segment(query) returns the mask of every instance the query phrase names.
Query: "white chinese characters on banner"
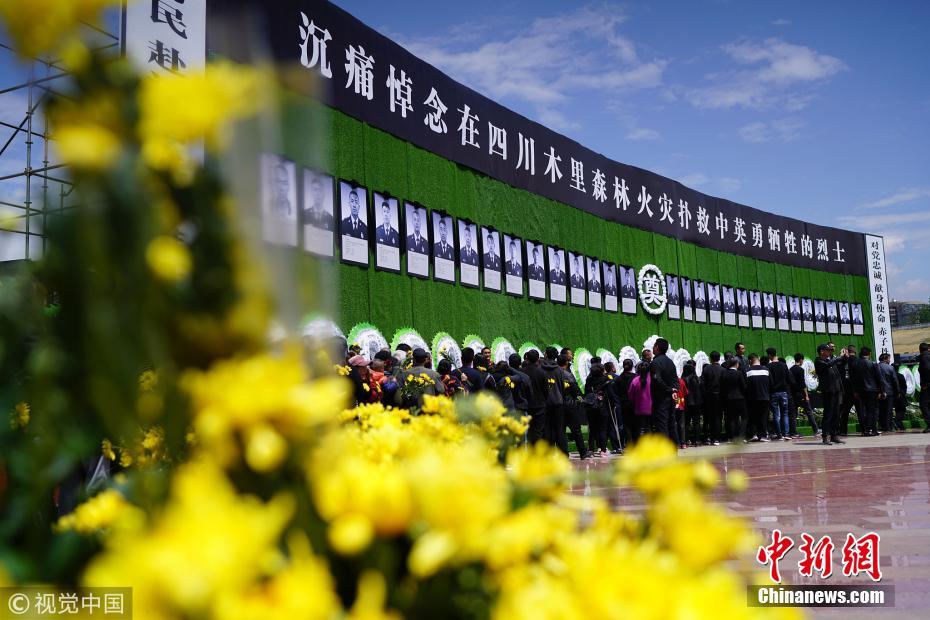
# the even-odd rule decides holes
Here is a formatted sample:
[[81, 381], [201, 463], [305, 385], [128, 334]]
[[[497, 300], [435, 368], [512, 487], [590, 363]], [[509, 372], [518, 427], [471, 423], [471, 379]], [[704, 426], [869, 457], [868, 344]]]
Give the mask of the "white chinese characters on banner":
[[[157, 73], [180, 73], [203, 68], [206, 60], [206, 0], [140, 0], [126, 4], [121, 39], [121, 51], [141, 70]], [[326, 62], [325, 43], [317, 44], [330, 35], [311, 25], [303, 28], [312, 47], [305, 53], [311, 54], [317, 63]]]
[[872, 322], [873, 328], [875, 357], [883, 353], [894, 355], [891, 329], [887, 277], [883, 240], [881, 236], [865, 235], [867, 257], [866, 258], [869, 276], [869, 286], [872, 309]]

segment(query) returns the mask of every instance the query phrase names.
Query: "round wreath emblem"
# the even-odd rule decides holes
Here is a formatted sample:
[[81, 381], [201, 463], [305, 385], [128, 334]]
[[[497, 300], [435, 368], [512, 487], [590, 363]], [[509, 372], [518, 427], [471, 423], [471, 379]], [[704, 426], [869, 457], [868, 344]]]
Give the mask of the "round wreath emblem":
[[648, 264], [643, 266], [639, 272], [638, 279], [638, 293], [641, 304], [646, 312], [653, 315], [660, 315], [665, 311], [667, 303], [667, 291], [664, 277], [660, 269], [655, 264]]

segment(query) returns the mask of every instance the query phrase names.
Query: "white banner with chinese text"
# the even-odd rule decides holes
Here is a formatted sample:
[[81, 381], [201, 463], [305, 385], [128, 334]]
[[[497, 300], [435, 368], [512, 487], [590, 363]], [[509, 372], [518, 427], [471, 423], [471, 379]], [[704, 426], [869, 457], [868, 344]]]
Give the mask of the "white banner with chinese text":
[[883, 238], [879, 236], [866, 235], [866, 255], [869, 277], [869, 286], [871, 302], [875, 357], [883, 353], [894, 355], [889, 307], [887, 276]]

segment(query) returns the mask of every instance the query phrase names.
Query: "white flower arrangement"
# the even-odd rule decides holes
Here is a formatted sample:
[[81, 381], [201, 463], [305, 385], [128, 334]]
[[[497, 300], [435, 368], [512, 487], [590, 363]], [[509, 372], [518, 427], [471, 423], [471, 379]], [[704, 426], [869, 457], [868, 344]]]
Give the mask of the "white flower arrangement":
[[[638, 294], [642, 306], [647, 313], [654, 315], [660, 315], [664, 313], [667, 305], [667, 290], [664, 277], [660, 269], [655, 264], [646, 264], [640, 269], [638, 277]], [[647, 284], [655, 280], [659, 280], [657, 285], [651, 285], [647, 288]], [[654, 273], [654, 278], [645, 278], [650, 273]]]

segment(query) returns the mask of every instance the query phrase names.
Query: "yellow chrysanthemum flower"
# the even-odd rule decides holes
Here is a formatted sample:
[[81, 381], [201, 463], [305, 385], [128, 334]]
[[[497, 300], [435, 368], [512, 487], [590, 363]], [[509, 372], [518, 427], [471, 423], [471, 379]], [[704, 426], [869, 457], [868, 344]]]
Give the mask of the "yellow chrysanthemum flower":
[[149, 242], [145, 255], [147, 264], [156, 277], [167, 282], [176, 282], [185, 279], [191, 271], [193, 260], [189, 250], [181, 241], [169, 236], [161, 235]]

